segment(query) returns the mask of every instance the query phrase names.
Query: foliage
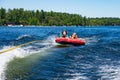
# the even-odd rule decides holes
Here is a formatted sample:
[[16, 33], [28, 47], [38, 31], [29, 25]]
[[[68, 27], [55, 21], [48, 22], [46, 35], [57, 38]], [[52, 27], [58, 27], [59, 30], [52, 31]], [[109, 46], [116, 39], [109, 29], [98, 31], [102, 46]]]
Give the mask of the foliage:
[[34, 11], [32, 10], [24, 10], [23, 8], [15, 9], [9, 9], [7, 10], [3, 8], [1, 8], [0, 11], [0, 23], [1, 27], [3, 25], [13, 24], [14, 25], [21, 25], [19, 24], [26, 25], [35, 25], [50, 26], [54, 26], [52, 25], [59, 26], [74, 26], [72, 25], [77, 26], [109, 26], [120, 25], [120, 18], [113, 18], [111, 17], [107, 18], [109, 17], [99, 18], [87, 18], [87, 17], [76, 14], [72, 14], [66, 13], [55, 12], [51, 11], [52, 12], [46, 12], [43, 10], [39, 11], [39, 10]]

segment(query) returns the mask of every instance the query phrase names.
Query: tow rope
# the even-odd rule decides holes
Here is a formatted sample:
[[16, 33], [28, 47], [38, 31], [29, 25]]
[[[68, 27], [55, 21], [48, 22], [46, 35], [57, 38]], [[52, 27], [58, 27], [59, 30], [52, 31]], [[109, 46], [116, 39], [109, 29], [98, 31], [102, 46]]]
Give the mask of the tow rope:
[[11, 51], [18, 48], [31, 44], [32, 44], [39, 41], [40, 40], [36, 41], [33, 41], [22, 44], [19, 45], [5, 50], [1, 51], [0, 54]]

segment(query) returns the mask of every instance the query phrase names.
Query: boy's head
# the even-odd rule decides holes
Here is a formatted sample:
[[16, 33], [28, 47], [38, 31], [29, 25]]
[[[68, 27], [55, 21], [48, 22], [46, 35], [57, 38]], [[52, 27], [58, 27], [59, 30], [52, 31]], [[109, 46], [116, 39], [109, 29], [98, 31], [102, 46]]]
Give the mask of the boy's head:
[[67, 35], [67, 31], [65, 29], [62, 33], [62, 35]]

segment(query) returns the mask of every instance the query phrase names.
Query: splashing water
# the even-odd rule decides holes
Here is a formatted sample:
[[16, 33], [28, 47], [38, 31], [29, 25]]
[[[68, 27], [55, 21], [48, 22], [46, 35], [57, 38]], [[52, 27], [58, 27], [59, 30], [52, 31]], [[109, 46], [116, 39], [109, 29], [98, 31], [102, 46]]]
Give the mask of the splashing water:
[[[0, 64], [1, 64], [0, 67], [0, 80], [5, 80], [5, 72], [8, 61], [9, 62], [15, 58], [13, 57], [20, 57], [21, 58], [27, 56], [29, 53], [29, 51], [27, 51], [21, 48], [17, 48], [19, 49], [16, 49], [12, 51], [7, 52], [2, 54], [0, 54], [0, 61], [1, 59]], [[4, 50], [9, 48], [8, 47], [4, 47], [3, 51]], [[10, 46], [9, 47], [10, 49]]]
[[87, 45], [91, 45], [92, 43], [96, 43], [100, 40], [95, 36], [91, 36], [93, 37], [86, 37], [84, 38], [86, 42]]
[[[23, 28], [17, 28], [11, 27], [13, 28], [1, 28], [1, 33], [5, 33], [6, 34], [0, 34], [0, 45], [1, 51], [5, 50], [9, 48], [14, 47], [9, 44], [9, 42], [13, 42], [16, 40], [17, 45], [31, 41], [36, 40], [41, 40], [37, 42], [20, 48], [18, 48], [9, 52], [3, 53], [5, 54], [0, 54], [0, 80], [10, 79], [13, 80], [18, 79], [23, 79], [29, 80], [29, 79], [33, 80], [50, 79], [56, 79], [75, 80], [79, 80], [77, 79], [84, 80], [99, 80], [103, 79], [110, 80], [119, 80], [120, 72], [119, 66], [120, 64], [120, 56], [119, 52], [120, 46], [120, 28], [118, 27], [99, 27], [101, 28], [95, 27], [87, 27], [83, 28], [79, 27], [60, 27], [52, 28], [54, 27], [30, 28], [27, 27]], [[78, 46], [64, 47], [60, 48], [55, 46], [57, 45], [54, 41], [54, 40], [57, 36], [55, 35], [59, 35], [61, 31], [63, 31], [65, 28], [69, 33], [78, 32], [77, 35], [80, 36], [86, 40], [86, 45], [82, 46]], [[23, 74], [26, 73], [26, 72], [30, 74]], [[4, 32], [9, 32], [7, 34]], [[32, 67], [30, 66], [31, 64], [32, 62]], [[23, 73], [20, 71], [23, 71], [25, 73]], [[51, 35], [53, 36], [48, 36]]]
[[45, 41], [42, 42], [45, 43], [49, 45], [57, 45], [57, 43], [55, 43], [55, 39], [58, 37], [55, 35], [51, 35], [53, 36], [49, 36]]
[[[33, 54], [39, 53], [45, 51], [45, 50], [50, 48], [55, 45], [55, 42], [54, 41], [56, 36], [49, 36], [47, 39], [41, 42], [34, 43], [33, 45], [25, 46], [25, 47], [18, 48], [14, 50], [7, 52], [6, 52], [2, 54], [0, 54], [0, 61], [1, 59], [0, 64], [0, 80], [5, 80], [6, 79], [5, 76], [5, 71], [7, 66], [7, 62], [8, 63], [14, 59], [15, 57], [22, 58], [30, 55]], [[16, 47], [14, 46], [3, 46], [5, 47], [1, 50], [0, 51], [3, 51], [13, 47]], [[36, 45], [41, 46], [41, 44], [46, 46], [43, 47], [41, 48], [35, 46], [34, 45], [35, 44], [35, 45], [38, 44]], [[36, 47], [36, 49], [34, 48]]]

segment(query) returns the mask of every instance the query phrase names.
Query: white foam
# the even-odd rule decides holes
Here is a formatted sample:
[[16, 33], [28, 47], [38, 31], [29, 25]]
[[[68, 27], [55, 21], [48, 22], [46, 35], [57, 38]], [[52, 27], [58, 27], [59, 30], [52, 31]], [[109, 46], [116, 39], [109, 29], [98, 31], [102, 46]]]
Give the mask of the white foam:
[[57, 45], [57, 42], [56, 44], [55, 39], [58, 37], [55, 35], [51, 35], [53, 36], [49, 36], [44, 42], [44, 43], [48, 43], [50, 45]]
[[[46, 44], [46, 46], [42, 48], [38, 49], [40, 48], [34, 50], [30, 49], [35, 47], [36, 46], [31, 46], [31, 45], [20, 48], [18, 48], [14, 50], [7, 52], [6, 52], [2, 54], [0, 54], [0, 80], [5, 80], [5, 71], [8, 63], [14, 59], [14, 57], [17, 57], [22, 58], [32, 54], [35, 54], [46, 50], [47, 49], [48, 49], [54, 46], [55, 45], [55, 41], [54, 41], [56, 36], [52, 36], [48, 37], [48, 39], [44, 41], [43, 42], [43, 43], [48, 42], [50, 43]], [[8, 49], [13, 47], [15, 46], [4, 46], [2, 50], [0, 50], [0, 52]], [[42, 44], [37, 43], [40, 45]]]
[[[21, 48], [19, 48], [14, 50], [1, 54], [0, 55], [0, 80], [5, 80], [5, 72], [7, 65], [7, 63], [14, 59], [14, 57], [20, 57], [21, 58], [26, 56], [29, 55], [29, 51], [27, 49], [27, 51]], [[10, 47], [11, 46], [5, 47], [4, 48], [4, 49], [0, 51], [2, 51], [8, 49], [8, 47], [10, 48]]]
[[70, 79], [66, 79], [69, 80], [89, 80], [89, 78], [86, 78], [88, 77], [81, 75], [83, 74], [77, 73], [73, 73], [75, 74], [64, 74], [66, 75], [70, 75], [74, 77]]
[[[36, 49], [38, 50], [36, 51], [33, 50], [33, 51], [29, 49], [33, 46], [28, 46], [30, 47], [22, 48], [18, 48], [14, 50], [1, 54], [0, 55], [0, 80], [5, 80], [5, 71], [8, 63], [14, 59], [14, 57], [18, 57], [21, 58], [25, 57], [29, 55], [38, 53], [42, 51], [46, 51], [44, 50], [51, 48], [52, 46], [45, 47], [40, 49]], [[2, 51], [8, 49], [8, 47], [3, 47], [5, 48], [0, 51]], [[9, 48], [10, 48], [10, 47], [9, 46]]]
[[103, 65], [105, 66], [98, 67], [100, 68], [99, 73], [101, 74], [98, 74], [102, 77], [101, 78], [100, 80], [120, 80], [120, 66], [114, 66], [110, 65], [112, 66], [108, 65]]

